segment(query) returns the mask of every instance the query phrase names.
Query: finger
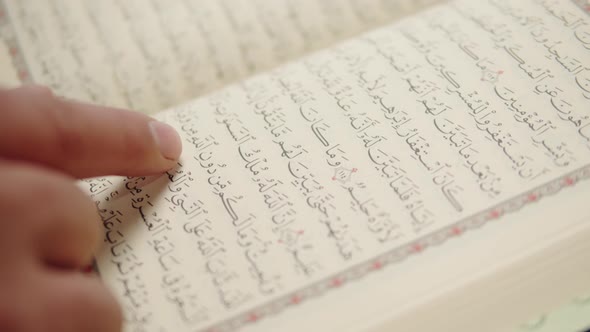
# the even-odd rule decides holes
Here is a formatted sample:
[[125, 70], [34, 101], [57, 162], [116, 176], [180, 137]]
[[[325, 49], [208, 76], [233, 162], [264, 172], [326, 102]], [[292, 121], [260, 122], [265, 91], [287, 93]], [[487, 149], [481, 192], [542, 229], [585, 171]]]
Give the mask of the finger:
[[31, 331], [90, 332], [121, 332], [122, 316], [120, 307], [109, 291], [96, 276], [61, 270], [63, 271], [51, 271], [46, 275], [44, 274], [39, 282], [35, 299], [37, 300], [36, 313], [37, 320], [45, 323]]
[[173, 167], [181, 152], [181, 141], [175, 130], [171, 127], [139, 113], [69, 101], [53, 96], [48, 89], [37, 86], [27, 86], [11, 90], [0, 90], [0, 156], [12, 159], [25, 160], [42, 164], [60, 170], [77, 177], [87, 177], [103, 175], [143, 175], [160, 173]]
[[100, 241], [100, 219], [96, 211], [96, 206], [75, 184], [74, 180], [53, 171], [21, 163], [0, 161], [0, 182], [2, 186], [0, 193], [0, 210], [3, 214], [0, 223], [5, 233], [2, 237], [21, 241], [29, 248], [43, 261], [51, 265], [72, 268], [81, 268], [90, 263]]
[[29, 322], [31, 318], [31, 300], [34, 300], [34, 291], [31, 286], [37, 284], [39, 273], [30, 273], [39, 271], [39, 263], [33, 259], [30, 251], [22, 250], [22, 246], [13, 246], [9, 250], [0, 254], [3, 258], [17, 254], [18, 258], [10, 262], [0, 262], [0, 271], [2, 275], [0, 285], [0, 312], [0, 331], [33, 331]]

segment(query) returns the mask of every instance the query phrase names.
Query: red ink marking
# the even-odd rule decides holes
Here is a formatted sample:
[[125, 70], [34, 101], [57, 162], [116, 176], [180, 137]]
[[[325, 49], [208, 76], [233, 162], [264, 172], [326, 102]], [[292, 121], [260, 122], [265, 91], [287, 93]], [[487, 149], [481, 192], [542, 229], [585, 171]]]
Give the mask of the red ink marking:
[[417, 253], [420, 252], [424, 249], [422, 245], [418, 244], [416, 244], [412, 246], [412, 251]]
[[332, 181], [335, 181], [336, 179], [335, 175], [333, 178], [332, 176]]
[[534, 194], [530, 194], [527, 198], [527, 199], [529, 202], [533, 202], [537, 200], [538, 198], [538, 196]]
[[339, 278], [335, 278], [331, 280], [331, 286], [334, 287], [338, 287], [342, 285], [343, 283], [343, 281]]
[[462, 234], [463, 232], [463, 230], [462, 229], [458, 227], [454, 227], [452, 230], [452, 234], [457, 236]]
[[300, 235], [304, 234], [304, 230], [301, 230], [297, 231], [297, 234]]
[[493, 219], [495, 219], [499, 217], [500, 216], [500, 212], [496, 210], [494, 210], [490, 212], [490, 217]]
[[570, 186], [574, 184], [574, 180], [572, 178], [568, 177], [565, 180], [565, 184], [568, 186]]
[[258, 314], [252, 313], [248, 316], [247, 320], [250, 322], [256, 322], [259, 318]]
[[500, 75], [501, 75], [505, 72], [503, 70], [499, 70], [498, 73]]
[[353, 168], [352, 171], [354, 173], [358, 171], [358, 169], [357, 168]]
[[379, 261], [375, 261], [372, 265], [371, 269], [374, 270], [378, 270], [382, 268], [383, 266], [383, 264]]
[[12, 57], [13, 55], [13, 57], [17, 55], [18, 51], [19, 50], [15, 47], [11, 47], [9, 51], [11, 55]]
[[293, 304], [299, 304], [302, 300], [302, 298], [296, 295], [295, 294], [292, 298], [291, 296], [290, 302]]
[[281, 244], [284, 242], [281, 240], [276, 241]]

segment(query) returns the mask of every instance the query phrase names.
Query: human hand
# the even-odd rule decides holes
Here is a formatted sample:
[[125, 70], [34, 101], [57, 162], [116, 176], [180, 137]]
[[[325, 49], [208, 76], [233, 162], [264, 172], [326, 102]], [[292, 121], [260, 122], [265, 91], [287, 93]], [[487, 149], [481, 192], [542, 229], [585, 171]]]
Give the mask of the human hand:
[[173, 167], [181, 152], [181, 142], [175, 131], [169, 127], [141, 114], [67, 101], [52, 95], [48, 89], [36, 86], [29, 86], [11, 90], [0, 90], [0, 331], [61, 331], [120, 331], [122, 317], [118, 304], [95, 275], [79, 272], [89, 265], [100, 241], [100, 221], [95, 204], [76, 186], [76, 178], [106, 175], [143, 175], [161, 173]]

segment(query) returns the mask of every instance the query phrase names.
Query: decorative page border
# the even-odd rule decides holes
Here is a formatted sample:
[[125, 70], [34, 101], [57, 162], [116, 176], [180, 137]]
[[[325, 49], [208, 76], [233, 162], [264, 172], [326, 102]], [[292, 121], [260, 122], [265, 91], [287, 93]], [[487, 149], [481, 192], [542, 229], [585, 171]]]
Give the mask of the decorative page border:
[[25, 59], [21, 44], [17, 36], [6, 5], [4, 0], [0, 0], [0, 38], [7, 46], [11, 61], [17, 72], [17, 75], [21, 83], [32, 83], [33, 79], [28, 65]]
[[373, 272], [381, 270], [387, 266], [401, 262], [430, 248], [441, 245], [448, 240], [455, 238], [466, 232], [476, 230], [492, 221], [498, 220], [504, 215], [518, 211], [524, 207], [538, 202], [544, 197], [555, 195], [563, 189], [570, 187], [581, 181], [590, 179], [590, 163], [564, 176], [560, 177], [512, 198], [506, 200], [492, 207], [465, 218], [453, 224], [430, 233], [408, 244], [393, 249], [312, 284], [247, 311], [203, 329], [202, 332], [225, 332], [234, 331], [272, 315], [275, 315], [292, 306], [298, 305], [307, 300], [320, 296], [329, 291], [343, 286], [348, 283], [356, 281]]

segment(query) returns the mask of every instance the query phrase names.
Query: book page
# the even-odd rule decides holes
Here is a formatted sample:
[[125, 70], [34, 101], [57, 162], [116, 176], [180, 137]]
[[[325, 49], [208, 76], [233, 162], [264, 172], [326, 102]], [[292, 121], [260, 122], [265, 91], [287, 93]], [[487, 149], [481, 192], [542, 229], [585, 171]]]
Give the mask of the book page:
[[[287, 61], [344, 38], [378, 26], [424, 7], [436, 0], [300, 0], [127, 0], [81, 1], [59, 0], [44, 1], [28, 0], [1, 0], [0, 5], [0, 38], [12, 56], [15, 70], [22, 81], [47, 85], [59, 94], [86, 101], [150, 112], [158, 111], [196, 97], [216, 88]], [[2, 81], [8, 79], [1, 67]]]
[[427, 250], [440, 250], [455, 237], [486, 231], [484, 225], [524, 209], [533, 209], [548, 196], [557, 195], [590, 176], [590, 116], [585, 114], [590, 104], [590, 21], [587, 13], [571, 0], [532, 0], [513, 2], [506, 0], [464, 1], [442, 6], [242, 82], [157, 115], [180, 131], [185, 145], [184, 155], [177, 168], [160, 177], [92, 179], [87, 184], [103, 219], [105, 243], [97, 262], [103, 277], [122, 302], [129, 331], [233, 331], [277, 315], [354, 283], [361, 283], [366, 276], [408, 260]]

